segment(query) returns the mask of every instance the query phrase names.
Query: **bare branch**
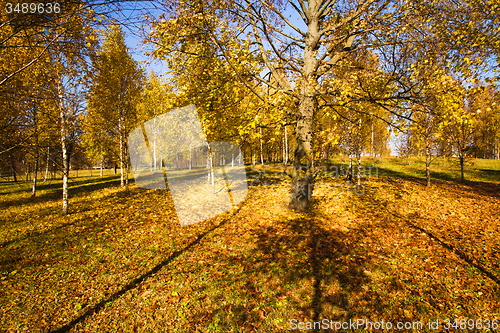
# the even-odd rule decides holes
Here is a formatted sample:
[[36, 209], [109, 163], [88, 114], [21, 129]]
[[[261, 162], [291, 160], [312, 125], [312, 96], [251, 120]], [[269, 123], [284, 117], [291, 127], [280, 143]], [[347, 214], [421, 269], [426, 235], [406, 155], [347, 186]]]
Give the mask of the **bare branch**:
[[[305, 22], [308, 23], [310, 20], [310, 15], [308, 10], [303, 0], [298, 0], [302, 10], [303, 14], [306, 18]], [[292, 1], [289, 1], [299, 13], [301, 13]]]
[[323, 29], [319, 32], [319, 35], [322, 36], [328, 33], [336, 30], [353, 22], [359, 18], [363, 13], [367, 11], [368, 7], [372, 5], [376, 0], [370, 0], [365, 2], [356, 10], [356, 11], [339, 22], [337, 24], [328, 26]]
[[49, 49], [49, 48], [54, 41], [61, 36], [62, 32], [60, 34], [56, 35], [40, 53], [39, 55], [34, 58], [27, 64], [22, 67], [16, 71], [10, 74], [0, 82], [0, 86], [1, 86], [11, 78], [17, 74], [21, 72], [30, 66], [43, 56], [42, 55]]
[[293, 29], [305, 38], [306, 34], [293, 24], [279, 11], [267, 1], [265, 1], [266, 6], [272, 11], [275, 13]]
[[[262, 41], [262, 39], [258, 31], [256, 22], [253, 16], [250, 16], [250, 18], [253, 30], [253, 34], [264, 61], [266, 65], [271, 72], [274, 78], [282, 90], [287, 91], [291, 91], [292, 89], [290, 87], [273, 65], [271, 63], [268, 57]], [[248, 7], [247, 12], [252, 10], [257, 13], [255, 9], [249, 1], [250, 0], [246, 0]]]

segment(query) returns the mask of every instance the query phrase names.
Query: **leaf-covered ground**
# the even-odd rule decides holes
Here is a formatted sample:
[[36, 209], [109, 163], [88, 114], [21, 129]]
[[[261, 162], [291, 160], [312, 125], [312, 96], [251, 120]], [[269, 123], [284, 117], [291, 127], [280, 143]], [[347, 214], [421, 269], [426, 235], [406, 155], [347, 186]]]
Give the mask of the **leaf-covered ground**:
[[321, 180], [314, 192], [311, 211], [305, 215], [288, 211], [288, 183], [272, 181], [251, 187], [249, 196], [238, 208], [210, 220], [183, 228], [179, 227], [170, 196], [166, 192], [140, 189], [133, 185], [127, 197], [118, 186], [116, 176], [81, 178], [71, 184], [70, 216], [59, 217], [59, 183], [42, 185], [37, 198], [30, 200], [27, 185], [0, 182], [0, 327], [7, 332], [89, 331], [94, 332], [279, 332], [290, 329], [290, 320], [309, 321], [323, 320], [344, 321], [366, 318], [372, 321], [423, 321], [442, 319], [500, 319], [500, 184], [496, 182], [469, 182], [462, 184], [448, 180], [436, 180], [429, 190], [420, 178], [374, 177], [365, 180], [366, 194], [359, 197], [341, 178]]

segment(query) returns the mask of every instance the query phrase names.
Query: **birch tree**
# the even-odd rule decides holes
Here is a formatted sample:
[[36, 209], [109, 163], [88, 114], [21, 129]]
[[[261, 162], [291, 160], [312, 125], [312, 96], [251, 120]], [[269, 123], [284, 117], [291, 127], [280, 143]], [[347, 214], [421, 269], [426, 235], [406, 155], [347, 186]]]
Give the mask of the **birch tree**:
[[96, 127], [103, 126], [105, 130], [113, 134], [117, 139], [117, 144], [119, 148], [120, 178], [120, 184], [128, 193], [129, 158], [127, 144], [127, 136], [130, 130], [134, 128], [137, 120], [137, 105], [141, 96], [143, 79], [144, 75], [137, 63], [130, 55], [124, 41], [124, 34], [118, 26], [112, 25], [105, 32], [103, 37], [102, 48], [99, 52], [93, 64], [93, 74], [87, 100], [90, 109], [93, 110], [88, 123]]

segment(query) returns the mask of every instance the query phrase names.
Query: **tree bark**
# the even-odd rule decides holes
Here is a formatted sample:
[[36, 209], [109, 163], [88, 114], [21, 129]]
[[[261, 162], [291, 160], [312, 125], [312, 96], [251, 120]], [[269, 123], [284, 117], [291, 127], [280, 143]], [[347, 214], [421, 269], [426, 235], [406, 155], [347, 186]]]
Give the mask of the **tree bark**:
[[430, 112], [430, 109], [426, 114], [426, 118], [425, 139], [425, 146], [426, 168], [426, 176], [427, 180], [426, 182], [426, 186], [429, 187], [431, 186], [431, 178], [430, 171], [431, 155], [430, 157], [431, 151], [431, 147], [432, 125], [432, 120]]
[[191, 149], [192, 151], [191, 145], [189, 148], [189, 170], [192, 170], [192, 153]]
[[33, 180], [31, 197], [35, 197], [36, 195], [37, 176], [38, 172], [39, 148], [38, 131], [37, 124], [37, 117], [36, 112], [35, 110], [34, 121], [35, 131], [37, 131], [36, 135], [35, 136], [34, 159], [34, 167]]
[[103, 169], [104, 157], [101, 157], [100, 170], [100, 177], [103, 177]]
[[44, 181], [42, 182], [46, 182], [48, 177], [49, 170], [50, 158], [50, 145], [47, 149], [47, 155], [46, 164], [46, 168], [45, 172]]
[[15, 165], [14, 160], [11, 154], [11, 159], [10, 159], [12, 171], [13, 171], [13, 176], [14, 182], [18, 183], [17, 177], [17, 173], [15, 169]]
[[284, 163], [285, 169], [288, 163], [288, 137], [287, 130], [287, 126], [285, 123], [284, 130]]
[[156, 147], [156, 132], [153, 137], [153, 151], [154, 167], [154, 172], [158, 171], [157, 170], [157, 164]]
[[430, 150], [429, 146], [426, 146], [426, 186], [429, 187], [431, 186], [431, 182], [430, 167]]
[[[317, 64], [316, 53], [320, 37], [319, 32], [319, 5], [315, 1], [309, 2], [309, 19], [307, 25], [307, 32], [305, 38], [305, 43], [300, 91], [300, 98], [298, 108], [298, 114], [296, 136], [296, 141], [297, 145], [294, 155], [294, 165], [291, 189], [289, 208], [300, 212], [308, 209], [314, 186], [314, 180], [308, 169], [311, 164], [309, 160], [312, 152], [313, 138], [313, 125], [314, 117], [318, 109], [315, 90], [317, 83]], [[305, 172], [302, 168], [303, 158], [307, 166]]]
[[130, 167], [129, 161], [129, 157], [128, 146], [126, 142], [124, 143], [125, 147], [125, 166], [126, 164], [125, 173], [125, 191], [128, 195], [129, 191], [129, 165]]
[[[306, 211], [309, 207], [309, 202], [312, 194], [314, 183], [309, 171], [310, 161], [310, 153], [312, 149], [312, 138], [313, 118], [316, 102], [314, 97], [305, 97], [303, 102], [300, 107], [302, 116], [297, 123], [297, 146], [294, 154], [293, 173], [290, 198], [289, 208], [299, 212]], [[303, 159], [306, 159], [306, 169], [304, 170], [302, 166]]]
[[353, 153], [349, 152], [349, 165], [348, 178], [351, 180], [355, 179], [354, 178], [354, 173], [352, 159], [352, 154]]
[[357, 185], [358, 187], [361, 186], [361, 153], [358, 149], [357, 156], [358, 167], [357, 172]]
[[62, 97], [61, 93], [59, 97], [60, 103], [60, 117], [61, 127], [60, 131], [61, 135], [62, 159], [63, 164], [62, 181], [63, 181], [62, 186], [63, 193], [62, 194], [62, 208], [61, 215], [68, 215], [68, 170], [69, 168], [67, 146], [67, 129], [66, 116], [64, 108], [62, 104]]
[[124, 171], [124, 148], [123, 127], [123, 118], [124, 117], [120, 116], [118, 122], [119, 120], [119, 144], [120, 154], [119, 152], [120, 158], [120, 171], [121, 175], [120, 182], [120, 186], [123, 187], [125, 186]]
[[374, 125], [372, 121], [371, 128], [371, 135], [370, 152], [370, 157], [373, 157], [374, 138]]
[[208, 147], [207, 165], [208, 173], [208, 181], [212, 188], [212, 193], [215, 194], [214, 172], [214, 168], [213, 157], [211, 151], [210, 144], [207, 143]]
[[462, 152], [461, 151], [459, 158], [460, 162], [461, 176], [461, 181], [463, 182], [465, 181], [464, 176], [464, 156]]
[[262, 169], [264, 168], [263, 154], [263, 150], [262, 135], [262, 128], [259, 128], [260, 133], [259, 137], [260, 147], [260, 157]]

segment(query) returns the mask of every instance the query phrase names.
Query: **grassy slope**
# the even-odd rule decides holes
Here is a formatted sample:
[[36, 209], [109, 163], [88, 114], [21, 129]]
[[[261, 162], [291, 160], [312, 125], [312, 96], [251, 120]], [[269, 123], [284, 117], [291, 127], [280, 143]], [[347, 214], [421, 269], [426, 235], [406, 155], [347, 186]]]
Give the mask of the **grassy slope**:
[[288, 183], [251, 187], [250, 194], [238, 209], [201, 223], [183, 228], [179, 227], [170, 197], [163, 191], [148, 191], [132, 186], [130, 195], [126, 198], [118, 186], [118, 178], [112, 175], [102, 178], [78, 178], [71, 191], [71, 215], [58, 217], [60, 184], [56, 182], [41, 186], [38, 198], [31, 200], [25, 184], [0, 183], [0, 327], [7, 331], [48, 331], [60, 328], [83, 331], [276, 332], [288, 329], [290, 318], [305, 321], [324, 319], [341, 320], [363, 318], [396, 322], [442, 318], [500, 318], [500, 219], [499, 161], [474, 160], [476, 170], [469, 170], [465, 178], [484, 181], [460, 184], [450, 180], [457, 178], [457, 166], [448, 161], [444, 168], [436, 166], [438, 178], [430, 190], [424, 187], [421, 160], [415, 169], [394, 159], [379, 165], [379, 176], [365, 180], [366, 194], [360, 197], [341, 179], [324, 179], [316, 187], [310, 213], [300, 214], [287, 211]]

